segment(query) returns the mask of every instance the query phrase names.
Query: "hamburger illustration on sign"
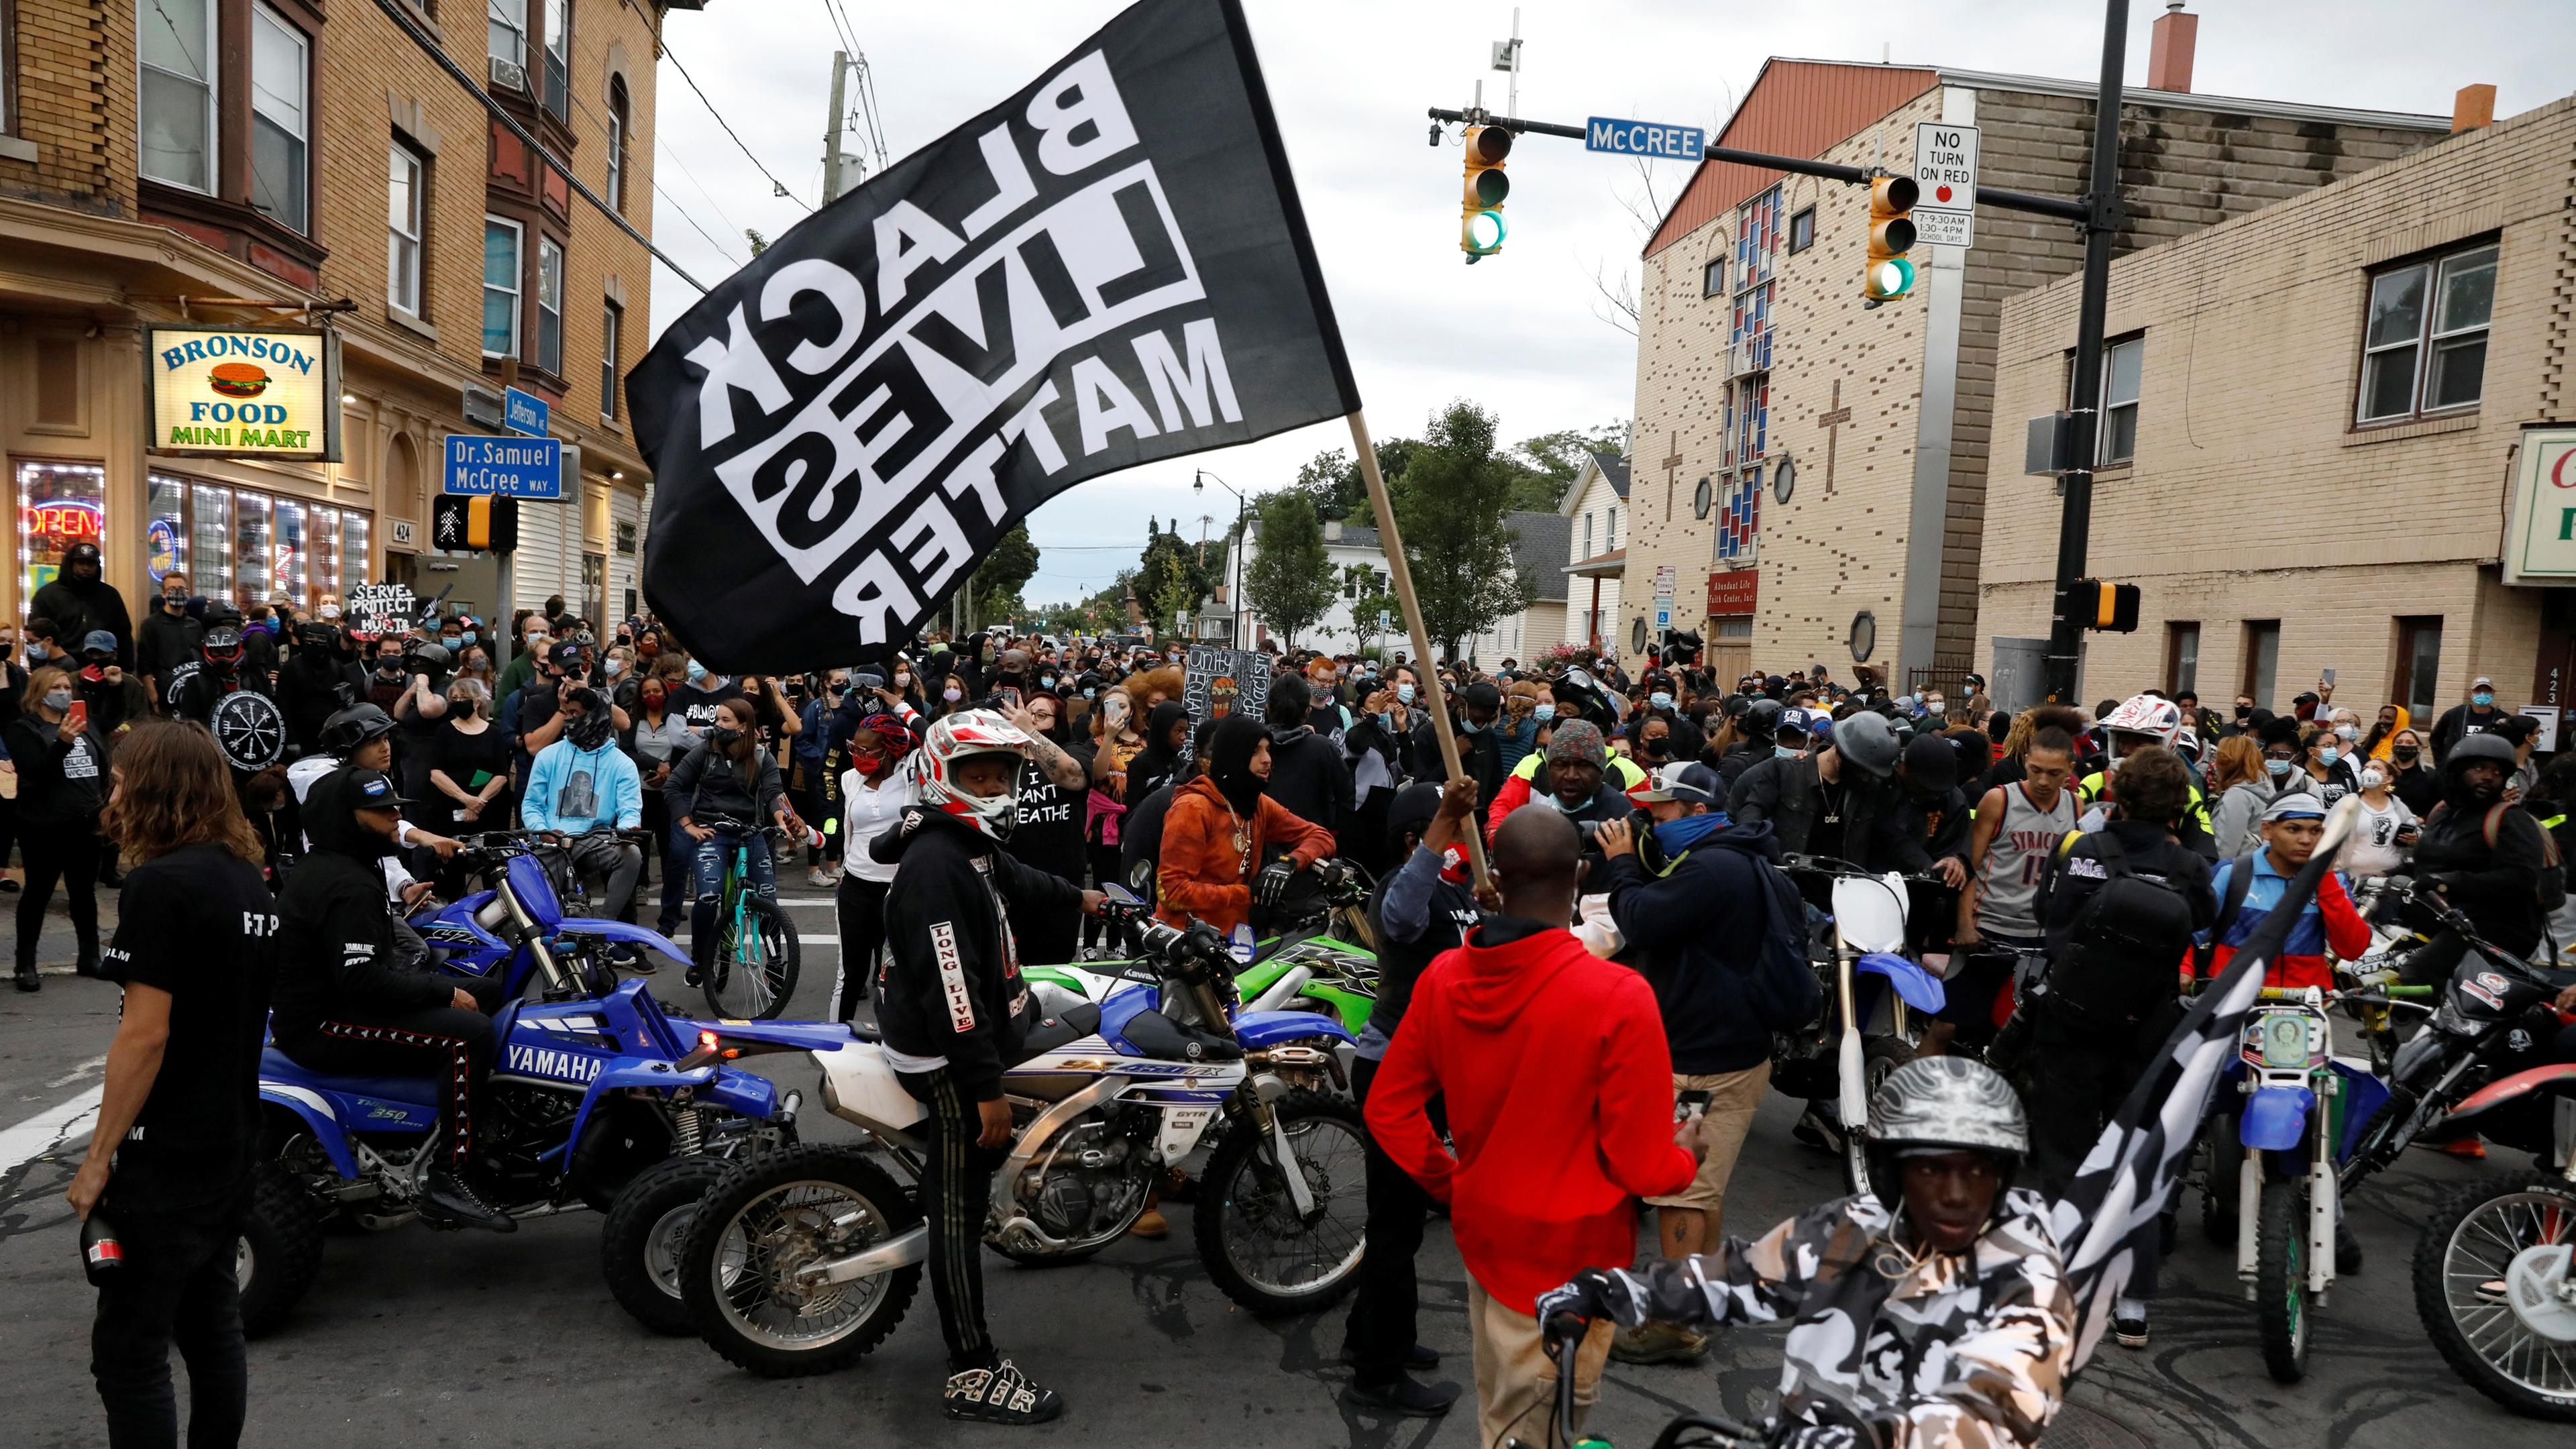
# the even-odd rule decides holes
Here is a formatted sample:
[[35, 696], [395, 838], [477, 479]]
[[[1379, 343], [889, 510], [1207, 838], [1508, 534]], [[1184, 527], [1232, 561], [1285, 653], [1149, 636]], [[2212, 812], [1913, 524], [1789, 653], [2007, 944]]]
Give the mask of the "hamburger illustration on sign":
[[151, 327], [146, 354], [152, 418], [148, 447], [155, 452], [272, 459], [335, 460], [338, 456], [338, 351], [335, 337], [320, 329], [219, 328], [176, 326]]
[[216, 392], [229, 398], [250, 398], [259, 396], [268, 386], [269, 379], [266, 371], [254, 364], [243, 362], [217, 364], [208, 374], [208, 386]]

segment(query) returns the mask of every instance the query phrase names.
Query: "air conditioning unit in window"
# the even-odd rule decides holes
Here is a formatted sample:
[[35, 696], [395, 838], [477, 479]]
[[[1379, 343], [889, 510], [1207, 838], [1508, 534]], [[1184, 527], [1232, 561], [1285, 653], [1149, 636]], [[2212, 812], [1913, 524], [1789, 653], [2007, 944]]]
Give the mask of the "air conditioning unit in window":
[[525, 69], [518, 63], [496, 56], [489, 58], [489, 84], [495, 88], [506, 88], [523, 92], [528, 92], [528, 78]]

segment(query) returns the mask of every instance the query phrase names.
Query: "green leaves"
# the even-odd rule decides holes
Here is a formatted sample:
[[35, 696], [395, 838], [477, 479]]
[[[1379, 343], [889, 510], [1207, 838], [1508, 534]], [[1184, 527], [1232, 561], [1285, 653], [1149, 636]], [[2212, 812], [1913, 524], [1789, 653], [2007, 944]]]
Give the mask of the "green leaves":
[[1292, 488], [1264, 495], [1254, 504], [1259, 521], [1258, 543], [1244, 566], [1243, 589], [1252, 611], [1293, 648], [1298, 635], [1322, 619], [1331, 607], [1335, 591], [1323, 534], [1313, 498], [1304, 490]]

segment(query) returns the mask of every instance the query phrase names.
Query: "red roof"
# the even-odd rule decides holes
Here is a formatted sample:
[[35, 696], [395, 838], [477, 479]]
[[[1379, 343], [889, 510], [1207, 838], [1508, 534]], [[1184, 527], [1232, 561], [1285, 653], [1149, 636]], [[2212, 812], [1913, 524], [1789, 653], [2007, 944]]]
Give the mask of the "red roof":
[[[1812, 158], [1940, 83], [1940, 73], [1932, 69], [1771, 58], [1717, 139], [1719, 145], [1797, 158]], [[1763, 190], [1783, 173], [1729, 162], [1704, 160], [1643, 251], [1649, 257]]]

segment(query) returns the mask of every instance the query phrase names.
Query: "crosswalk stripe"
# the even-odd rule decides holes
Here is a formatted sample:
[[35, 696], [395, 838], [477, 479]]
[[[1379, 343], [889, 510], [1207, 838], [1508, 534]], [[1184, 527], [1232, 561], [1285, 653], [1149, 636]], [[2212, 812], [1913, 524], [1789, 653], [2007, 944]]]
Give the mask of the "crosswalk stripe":
[[40, 1112], [0, 1132], [0, 1179], [5, 1179], [26, 1163], [62, 1145], [71, 1144], [89, 1135], [89, 1124], [101, 1105], [104, 1089], [103, 1082], [68, 1100]]

